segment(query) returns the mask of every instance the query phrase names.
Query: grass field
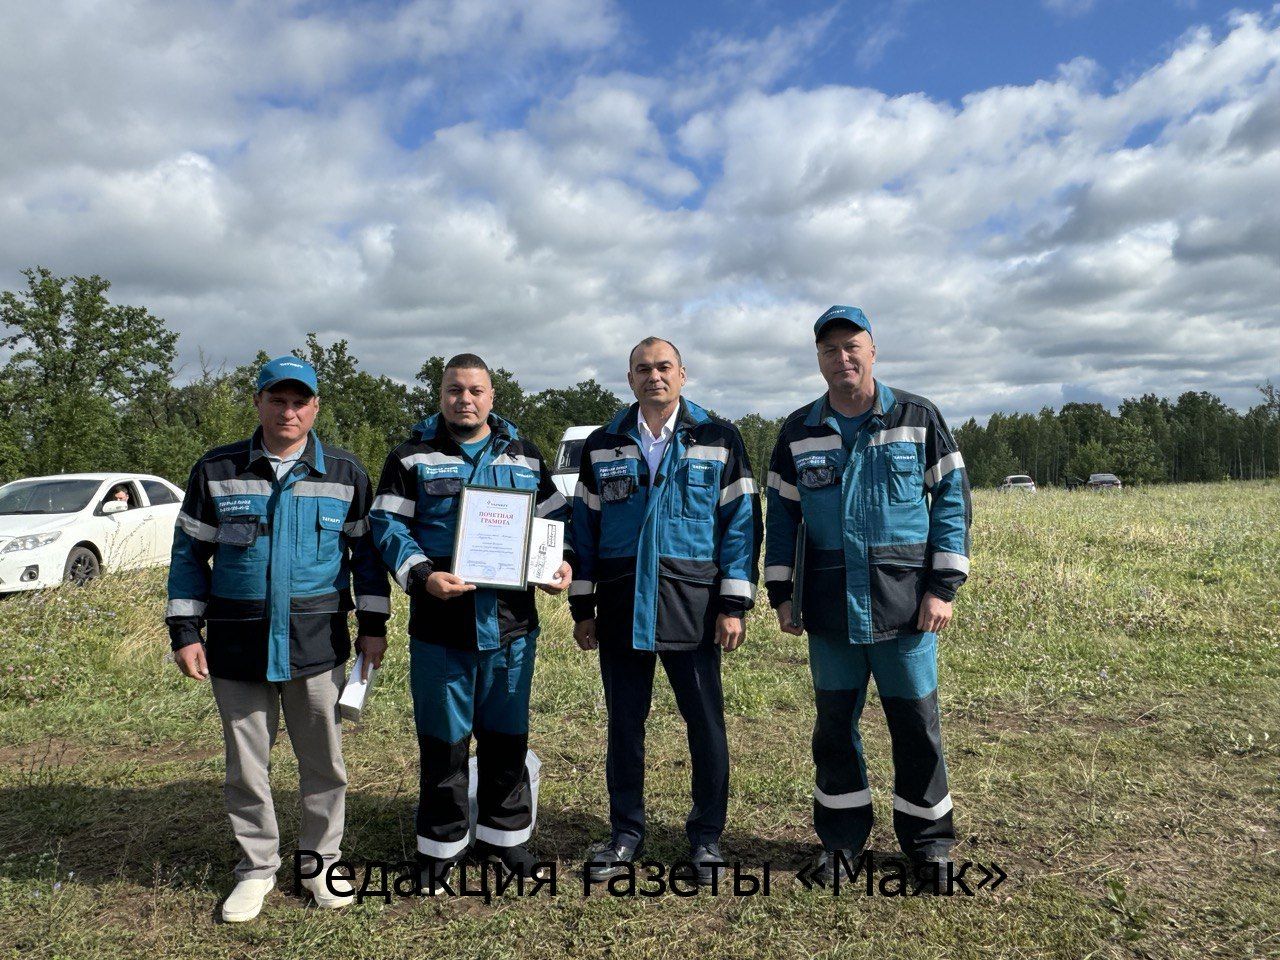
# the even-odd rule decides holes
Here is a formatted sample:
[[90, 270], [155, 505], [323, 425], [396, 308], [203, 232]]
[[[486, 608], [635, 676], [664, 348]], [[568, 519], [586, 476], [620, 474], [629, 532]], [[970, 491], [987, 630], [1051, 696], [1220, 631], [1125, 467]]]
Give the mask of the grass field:
[[[607, 832], [602, 699], [594, 658], [573, 647], [566, 605], [544, 597], [544, 631], [534, 689], [532, 742], [544, 763], [536, 852], [562, 862], [559, 897], [369, 902], [339, 913], [319, 913], [292, 896], [289, 867], [259, 920], [234, 927], [213, 922], [236, 856], [221, 804], [222, 742], [209, 687], [183, 679], [166, 657], [162, 572], [108, 578], [88, 588], [0, 600], [0, 956], [501, 957], [1226, 957], [1280, 955], [1280, 485], [1233, 485], [1138, 489], [1117, 495], [976, 496], [973, 573], [939, 649], [943, 733], [961, 842], [955, 857], [1000, 865], [1010, 876], [995, 892], [948, 898], [889, 898], [805, 891], [790, 875], [812, 854], [810, 734], [813, 710], [803, 641], [777, 632], [768, 609], [752, 614], [746, 646], [726, 659], [725, 680], [733, 770], [726, 854], [745, 863], [774, 865], [770, 897], [583, 898], [573, 879], [583, 850]], [[368, 717], [345, 740], [350, 781], [346, 851], [355, 859], [403, 860], [412, 854], [417, 761], [407, 686], [403, 607], [398, 605], [389, 660]], [[662, 680], [649, 729], [649, 855], [668, 861], [683, 857], [689, 769], [683, 729]], [[888, 741], [878, 703], [863, 718], [877, 818], [872, 847], [891, 853]], [[296, 765], [283, 742], [274, 755], [273, 779], [285, 842], [296, 836]]]

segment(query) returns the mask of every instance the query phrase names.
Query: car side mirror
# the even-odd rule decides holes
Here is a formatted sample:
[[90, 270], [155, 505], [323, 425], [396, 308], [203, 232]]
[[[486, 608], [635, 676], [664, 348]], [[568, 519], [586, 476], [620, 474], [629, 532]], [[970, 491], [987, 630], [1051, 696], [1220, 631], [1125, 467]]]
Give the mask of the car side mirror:
[[102, 508], [102, 513], [105, 515], [118, 513], [127, 511], [129, 508], [126, 502], [116, 500], [112, 500], [105, 503]]

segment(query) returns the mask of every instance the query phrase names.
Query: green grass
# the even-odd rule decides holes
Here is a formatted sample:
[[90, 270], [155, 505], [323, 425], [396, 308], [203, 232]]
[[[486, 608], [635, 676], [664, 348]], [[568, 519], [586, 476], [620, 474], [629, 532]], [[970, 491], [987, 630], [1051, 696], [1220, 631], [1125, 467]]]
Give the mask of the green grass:
[[[291, 895], [288, 867], [260, 920], [236, 927], [213, 922], [235, 855], [221, 803], [222, 740], [209, 689], [181, 678], [167, 657], [161, 572], [107, 578], [89, 588], [10, 597], [0, 604], [0, 951], [28, 957], [119, 956], [638, 957], [1243, 957], [1280, 955], [1280, 485], [1237, 484], [1135, 489], [1118, 495], [976, 496], [973, 574], [939, 650], [943, 732], [960, 836], [957, 858], [999, 863], [1011, 876], [997, 891], [968, 898], [869, 898], [804, 892], [791, 876], [813, 849], [810, 819], [812, 703], [803, 641], [778, 633], [767, 609], [752, 614], [747, 644], [724, 662], [733, 779], [725, 853], [746, 863], [774, 865], [771, 897], [582, 898], [573, 878], [582, 851], [608, 831], [603, 762], [605, 715], [594, 658], [573, 647], [565, 604], [543, 597], [544, 630], [534, 691], [531, 741], [545, 763], [536, 851], [561, 860], [559, 897], [374, 902], [322, 915]], [[346, 849], [356, 859], [403, 860], [412, 854], [417, 762], [406, 676], [403, 606], [398, 605], [390, 657], [365, 724], [349, 729], [345, 743], [350, 779]], [[683, 728], [661, 681], [649, 729], [649, 854], [667, 861], [682, 857], [689, 770]], [[873, 849], [891, 853], [888, 744], [881, 711], [873, 702], [863, 722], [877, 813]], [[283, 742], [274, 755], [273, 779], [284, 837], [296, 837], [296, 764]]]

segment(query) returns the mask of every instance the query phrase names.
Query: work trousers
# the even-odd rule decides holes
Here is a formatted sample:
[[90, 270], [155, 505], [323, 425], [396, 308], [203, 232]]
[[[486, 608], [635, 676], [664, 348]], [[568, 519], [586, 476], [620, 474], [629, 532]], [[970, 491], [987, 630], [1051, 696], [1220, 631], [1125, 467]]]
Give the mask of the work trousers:
[[337, 706], [344, 680], [343, 665], [317, 674], [281, 682], [232, 680], [213, 677], [211, 683], [223, 726], [226, 761], [224, 792], [227, 812], [242, 856], [235, 870], [237, 880], [272, 877], [280, 867], [279, 834], [269, 780], [270, 758], [282, 712], [299, 769], [301, 821], [298, 849], [315, 851], [326, 861], [337, 859], [343, 834], [347, 778], [341, 750], [340, 723]]
[[894, 829], [902, 851], [912, 859], [946, 855], [956, 840], [941, 741], [937, 691], [936, 634], [924, 633], [867, 644], [849, 643], [846, 637], [828, 638], [809, 635], [809, 650], [817, 713], [812, 743], [816, 772], [813, 808], [816, 831], [825, 849], [863, 849], [872, 828], [871, 792], [867, 778], [859, 723], [871, 677], [875, 679], [891, 737], [894, 773], [893, 808]]
[[478, 814], [474, 838], [496, 846], [511, 847], [528, 842], [533, 830], [532, 790], [526, 766], [529, 703], [536, 648], [536, 632], [492, 650], [461, 650], [411, 639], [410, 676], [420, 755], [420, 790], [416, 821], [417, 849], [420, 857], [441, 860], [458, 859], [468, 847], [470, 822], [468, 792], [470, 743], [473, 733], [476, 741]]

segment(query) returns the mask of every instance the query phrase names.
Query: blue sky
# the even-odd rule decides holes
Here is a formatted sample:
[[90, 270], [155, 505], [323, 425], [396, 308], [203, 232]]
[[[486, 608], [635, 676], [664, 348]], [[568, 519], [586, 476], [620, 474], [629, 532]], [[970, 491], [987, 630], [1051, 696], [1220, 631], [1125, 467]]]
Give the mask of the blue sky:
[[346, 338], [368, 370], [410, 379], [424, 357], [475, 349], [534, 389], [595, 377], [625, 392], [623, 359], [631, 342], [654, 332], [681, 343], [695, 397], [728, 414], [787, 412], [821, 390], [805, 330], [830, 302], [856, 302], [877, 321], [882, 379], [935, 398], [951, 420], [1088, 399], [1208, 389], [1243, 407], [1257, 402], [1256, 384], [1280, 374], [1280, 11], [1269, 4], [1127, 0], [988, 2], [619, 3], [614, 0], [403, 0], [357, 4], [126, 0], [112, 5], [24, 0], [0, 9], [0, 286], [14, 288], [25, 265], [110, 277], [117, 298], [150, 306], [180, 332], [184, 369], [291, 349], [311, 330], [327, 340]]

